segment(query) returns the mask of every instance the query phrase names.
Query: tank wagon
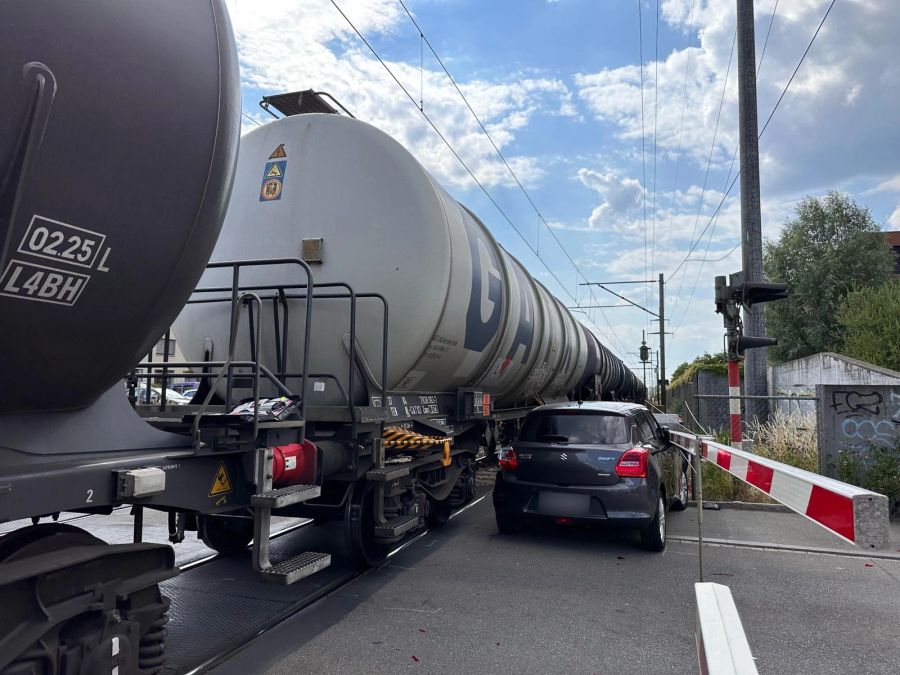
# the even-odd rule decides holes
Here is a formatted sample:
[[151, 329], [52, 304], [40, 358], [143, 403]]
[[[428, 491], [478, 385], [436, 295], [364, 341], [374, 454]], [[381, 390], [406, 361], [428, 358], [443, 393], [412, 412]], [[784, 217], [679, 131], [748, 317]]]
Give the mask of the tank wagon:
[[[474, 462], [511, 434], [529, 409], [545, 401], [610, 397], [643, 400], [643, 384], [513, 257], [500, 247], [476, 215], [451, 197], [403, 146], [375, 127], [338, 112], [303, 112], [328, 106], [322, 97], [310, 91], [265, 98], [263, 104], [288, 114], [243, 136], [232, 196], [211, 265], [174, 326], [186, 358], [199, 363], [223, 353], [243, 362], [259, 361], [280, 380], [257, 383], [246, 367], [205, 393], [216, 401], [254, 400], [254, 386], [265, 396], [284, 394], [280, 386], [303, 395], [306, 442], [297, 460], [321, 474], [320, 495], [276, 511], [281, 515], [347, 520], [347, 507], [363, 506], [360, 536], [351, 537], [359, 557], [370, 565], [380, 563], [391, 546], [420, 527], [445, 523], [452, 509], [472, 499]], [[229, 299], [245, 291], [256, 293], [247, 319], [234, 324]], [[297, 273], [298, 263], [312, 270], [315, 281], [311, 293]], [[249, 541], [250, 530], [227, 532], [228, 541]], [[233, 284], [235, 264], [241, 259], [239, 282]], [[295, 264], [283, 255], [300, 254]], [[207, 541], [217, 549], [227, 542]]]
[[[220, 0], [146, 3], [99, 0], [91, 3], [0, 2], [0, 316], [0, 522], [31, 518], [33, 524], [0, 536], [0, 672], [153, 673], [164, 664], [168, 601], [157, 584], [176, 574], [172, 546], [141, 542], [144, 509], [167, 512], [173, 543], [191, 529], [221, 553], [243, 552], [252, 537], [252, 565], [265, 578], [285, 585], [330, 565], [329, 553], [308, 552], [287, 560], [269, 560], [269, 525], [272, 514], [340, 521], [358, 561], [377, 565], [391, 547], [426, 525], [438, 526], [473, 495], [473, 463], [512, 431], [531, 406], [564, 398], [644, 398], [638, 380], [497, 243], [476, 216], [454, 201], [401, 146], [371, 126], [341, 114], [312, 92], [271, 97], [263, 102], [287, 116], [245, 136], [238, 158], [240, 105], [237, 57], [227, 14]], [[138, 378], [153, 378], [153, 363], [138, 363], [172, 323], [200, 389], [188, 407], [134, 405]], [[61, 511], [104, 514], [129, 504], [135, 517], [134, 543], [110, 545], [75, 526], [53, 522]], [[160, 385], [176, 370], [163, 365]]]

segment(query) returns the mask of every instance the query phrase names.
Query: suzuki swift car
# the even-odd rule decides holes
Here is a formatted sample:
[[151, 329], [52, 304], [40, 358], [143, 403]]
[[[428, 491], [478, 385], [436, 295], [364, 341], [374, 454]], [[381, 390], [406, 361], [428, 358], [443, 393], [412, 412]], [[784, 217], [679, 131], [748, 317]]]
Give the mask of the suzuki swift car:
[[513, 533], [521, 530], [529, 521], [546, 520], [560, 523], [589, 522], [639, 529], [644, 548], [656, 551], [664, 550], [666, 539], [666, 512], [669, 507], [680, 511], [687, 506], [687, 461], [681, 451], [669, 443], [668, 433], [642, 405], [616, 402], [572, 402], [538, 407], [527, 415], [517, 439], [498, 453], [500, 470], [497, 474], [493, 496], [497, 524], [501, 533]]

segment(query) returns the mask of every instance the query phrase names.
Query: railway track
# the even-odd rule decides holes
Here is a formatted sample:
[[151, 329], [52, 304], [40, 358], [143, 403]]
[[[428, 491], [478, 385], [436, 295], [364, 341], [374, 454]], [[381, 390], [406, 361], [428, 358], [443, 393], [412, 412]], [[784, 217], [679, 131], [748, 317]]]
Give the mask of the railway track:
[[[166, 664], [160, 672], [165, 675], [198, 675], [219, 666], [256, 639], [324, 597], [340, 589], [367, 572], [352, 564], [339, 523], [317, 526], [307, 522], [272, 536], [272, 556], [289, 556], [304, 550], [327, 550], [332, 553], [332, 566], [290, 586], [275, 585], [261, 579], [250, 570], [249, 560], [242, 557], [211, 556], [183, 566], [181, 575], [162, 584], [164, 594], [172, 599]], [[389, 558], [428, 535], [430, 529], [416, 534], [391, 551]], [[452, 514], [452, 519], [491, 495], [490, 490], [479, 490], [480, 494], [470, 503]]]

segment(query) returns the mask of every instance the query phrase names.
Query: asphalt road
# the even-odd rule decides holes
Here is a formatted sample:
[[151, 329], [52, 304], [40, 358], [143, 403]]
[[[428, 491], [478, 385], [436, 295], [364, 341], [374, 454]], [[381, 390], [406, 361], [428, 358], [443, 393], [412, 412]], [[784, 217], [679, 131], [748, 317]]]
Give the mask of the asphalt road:
[[[303, 673], [696, 673], [693, 584], [698, 574], [697, 543], [673, 540], [662, 555], [639, 550], [636, 535], [556, 527], [515, 536], [498, 535], [489, 497], [458, 516], [443, 530], [432, 532], [403, 549], [381, 568], [371, 571], [262, 636], [213, 672], [290, 674]], [[730, 586], [761, 673], [900, 673], [900, 560], [856, 556], [819, 528], [792, 514], [745, 511], [705, 511], [705, 534], [714, 538], [833, 547], [834, 554], [805, 553], [760, 547], [710, 546], [704, 549], [705, 579]], [[696, 511], [670, 514], [670, 534], [696, 536]]]

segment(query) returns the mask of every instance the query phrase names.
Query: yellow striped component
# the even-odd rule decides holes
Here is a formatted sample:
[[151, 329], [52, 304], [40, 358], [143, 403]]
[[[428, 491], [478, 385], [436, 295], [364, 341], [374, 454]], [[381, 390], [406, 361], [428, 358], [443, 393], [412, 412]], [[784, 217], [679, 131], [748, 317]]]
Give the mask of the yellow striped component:
[[442, 466], [449, 466], [451, 460], [450, 447], [452, 443], [452, 438], [448, 437], [427, 436], [398, 427], [388, 427], [383, 431], [384, 448], [407, 448], [422, 449], [431, 447], [441, 444], [443, 448]]

